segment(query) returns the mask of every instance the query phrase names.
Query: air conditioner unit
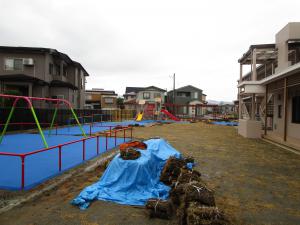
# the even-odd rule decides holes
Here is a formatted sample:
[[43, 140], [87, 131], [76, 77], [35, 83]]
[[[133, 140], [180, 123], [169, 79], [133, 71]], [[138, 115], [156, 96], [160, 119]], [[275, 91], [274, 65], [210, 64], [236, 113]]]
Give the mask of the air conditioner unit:
[[34, 65], [34, 60], [31, 58], [24, 58], [23, 61], [23, 65], [32, 66]]

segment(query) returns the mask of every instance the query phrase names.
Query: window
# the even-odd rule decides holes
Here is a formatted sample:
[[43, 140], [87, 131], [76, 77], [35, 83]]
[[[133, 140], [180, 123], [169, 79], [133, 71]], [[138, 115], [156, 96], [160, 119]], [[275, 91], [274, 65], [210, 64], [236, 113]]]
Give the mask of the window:
[[293, 96], [292, 103], [292, 123], [300, 123], [300, 96], [295, 96], [294, 98]]
[[54, 74], [59, 75], [60, 75], [60, 65], [56, 65], [55, 68], [56, 72], [55, 70], [56, 73]]
[[23, 70], [23, 59], [5, 59], [4, 65], [4, 69], [7, 70]]
[[190, 97], [191, 95], [191, 93], [189, 92], [177, 92], [177, 96], [180, 97]]
[[187, 114], [187, 107], [185, 105], [183, 108], [183, 114]]
[[143, 92], [143, 99], [150, 99], [150, 92]]
[[282, 118], [282, 105], [278, 105], [278, 118]]
[[67, 69], [65, 65], [64, 64], [62, 68], [63, 70], [63, 76], [67, 76]]
[[84, 87], [85, 78], [84, 77], [80, 77], [80, 89], [83, 89]]
[[107, 104], [113, 104], [113, 98], [109, 97], [105, 97], [107, 98], [104, 98], [104, 102]]
[[49, 63], [49, 74], [52, 75], [53, 75], [53, 70], [54, 68], [52, 63]]
[[198, 92], [194, 92], [194, 98], [197, 99], [198, 99]]
[[154, 93], [154, 98], [161, 98], [161, 94], [159, 93]]

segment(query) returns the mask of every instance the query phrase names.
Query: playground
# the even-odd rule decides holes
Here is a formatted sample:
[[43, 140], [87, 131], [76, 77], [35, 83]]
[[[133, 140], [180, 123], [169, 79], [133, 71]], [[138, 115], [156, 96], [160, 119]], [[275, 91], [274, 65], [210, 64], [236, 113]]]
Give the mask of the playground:
[[[33, 98], [27, 97], [2, 95], [1, 97], [14, 100], [5, 124], [2, 125], [0, 152], [0, 188], [10, 190], [29, 189], [56, 175], [114, 148], [120, 144], [132, 139], [132, 128], [128, 127], [131, 122], [117, 123], [93, 123], [82, 125], [76, 115], [69, 102], [64, 100]], [[58, 109], [57, 107], [55, 111], [49, 128], [43, 129], [42, 126], [37, 117], [32, 102], [36, 100], [43, 101], [53, 101], [58, 106], [60, 102], [66, 104], [70, 109], [77, 124], [64, 127], [55, 126], [55, 119]], [[9, 123], [12, 117], [17, 103], [22, 100], [28, 103], [28, 108], [32, 113], [34, 123]], [[29, 125], [36, 125], [37, 129], [24, 132], [10, 133], [5, 133], [10, 125], [20, 125], [24, 126]], [[146, 124], [147, 122], [140, 122], [140, 126]], [[119, 128], [115, 129], [117, 125]]]
[[[78, 117], [68, 101], [59, 99], [52, 99], [18, 96], [0, 95], [0, 98], [9, 99], [11, 103], [11, 107], [5, 123], [1, 124], [0, 149], [0, 189], [11, 190], [28, 190], [61, 173], [99, 155], [116, 147], [122, 143], [129, 141], [133, 138], [133, 126], [150, 126], [157, 123], [171, 123], [176, 121], [180, 123], [186, 123], [181, 121], [166, 110], [162, 111], [171, 119], [157, 120], [145, 120], [142, 114], [138, 114], [136, 120], [120, 121], [116, 122], [106, 121], [102, 121], [102, 113], [100, 116], [100, 121], [95, 120], [100, 115], [90, 115]], [[36, 114], [33, 106], [35, 101], [45, 101], [52, 102], [56, 106], [52, 116], [51, 123], [44, 122], [40, 122]], [[14, 112], [17, 108], [17, 104], [22, 101], [27, 103], [27, 111], [31, 112], [32, 122], [11, 122], [14, 117]], [[63, 104], [66, 106], [73, 116], [67, 121], [67, 125], [62, 126], [58, 126], [56, 122], [58, 113]], [[25, 129], [17, 132], [7, 132], [11, 126], [17, 127], [21, 126]], [[36, 129], [26, 129], [27, 125]]]
[[[155, 136], [159, 136], [169, 141], [171, 145], [187, 156], [193, 156], [197, 162], [196, 169], [200, 169], [203, 178], [210, 187], [215, 190], [216, 202], [219, 208], [225, 211], [232, 224], [298, 224], [300, 212], [299, 197], [299, 188], [300, 178], [298, 174], [300, 158], [294, 154], [261, 140], [246, 139], [238, 136], [234, 127], [207, 124], [200, 122], [199, 123], [181, 124], [175, 123], [161, 126], [143, 127], [134, 128], [134, 137], [146, 139]], [[100, 167], [88, 174], [76, 176], [42, 197], [31, 201], [0, 216], [0, 224], [33, 224], [60, 224], [129, 224], [174, 224], [174, 221], [169, 221], [158, 219], [148, 219], [143, 208], [121, 205], [104, 201], [95, 201], [90, 208], [82, 212], [76, 207], [70, 205], [70, 201], [79, 194], [82, 189], [98, 181], [105, 169]]]

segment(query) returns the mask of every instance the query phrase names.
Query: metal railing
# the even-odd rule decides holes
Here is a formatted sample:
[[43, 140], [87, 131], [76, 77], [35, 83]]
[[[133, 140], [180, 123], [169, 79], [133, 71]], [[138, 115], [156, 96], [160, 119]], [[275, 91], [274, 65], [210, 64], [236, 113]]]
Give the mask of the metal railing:
[[[3, 156], [7, 156], [20, 157], [21, 159], [21, 186], [20, 184], [22, 191], [25, 187], [25, 158], [28, 156], [41, 153], [42, 152], [50, 151], [56, 149], [58, 149], [59, 153], [58, 160], [58, 171], [61, 172], [62, 170], [62, 151], [63, 147], [71, 145], [77, 143], [82, 143], [82, 161], [83, 163], [86, 159], [86, 141], [92, 139], [96, 139], [96, 155], [97, 157], [100, 153], [99, 137], [100, 139], [101, 134], [100, 134], [92, 136], [88, 137], [85, 137], [81, 139], [72, 141], [57, 145], [25, 153], [18, 153], [0, 152], [0, 157]], [[108, 138], [114, 138], [114, 144], [115, 148], [117, 145], [117, 141], [118, 133], [122, 133], [121, 134], [125, 143], [126, 139], [126, 138], [130, 137], [130, 140], [132, 140], [133, 134], [133, 128], [131, 127], [124, 127], [121, 129], [111, 130], [105, 132], [105, 151], [109, 150], [108, 149]], [[130, 134], [129, 136], [125, 133], [130, 130]]]

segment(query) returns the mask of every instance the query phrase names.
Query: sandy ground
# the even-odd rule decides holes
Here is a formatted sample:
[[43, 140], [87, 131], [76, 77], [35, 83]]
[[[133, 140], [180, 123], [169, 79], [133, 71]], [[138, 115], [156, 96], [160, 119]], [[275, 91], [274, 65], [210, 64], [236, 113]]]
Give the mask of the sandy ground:
[[[135, 128], [134, 136], [140, 138], [146, 138], [157, 136], [167, 139], [171, 144], [185, 155], [192, 155], [198, 163], [197, 168], [202, 174], [203, 178], [208, 184], [210, 188], [214, 189], [217, 204], [226, 214], [233, 224], [299, 224], [300, 218], [300, 156], [289, 152], [261, 140], [252, 140], [243, 138], [237, 135], [236, 128], [211, 125], [200, 123], [192, 124], [175, 124], [142, 128]], [[109, 224], [170, 224], [174, 222], [156, 219], [148, 219], [144, 209], [100, 201], [95, 201], [87, 211], [81, 211], [69, 203], [84, 187], [98, 180], [104, 168], [98, 168], [97, 170], [83, 176], [78, 176], [38, 199], [27, 203], [4, 214], [0, 215], [0, 225], [7, 225], [51, 225], [58, 224], [75, 225], [80, 224], [84, 225]]]

